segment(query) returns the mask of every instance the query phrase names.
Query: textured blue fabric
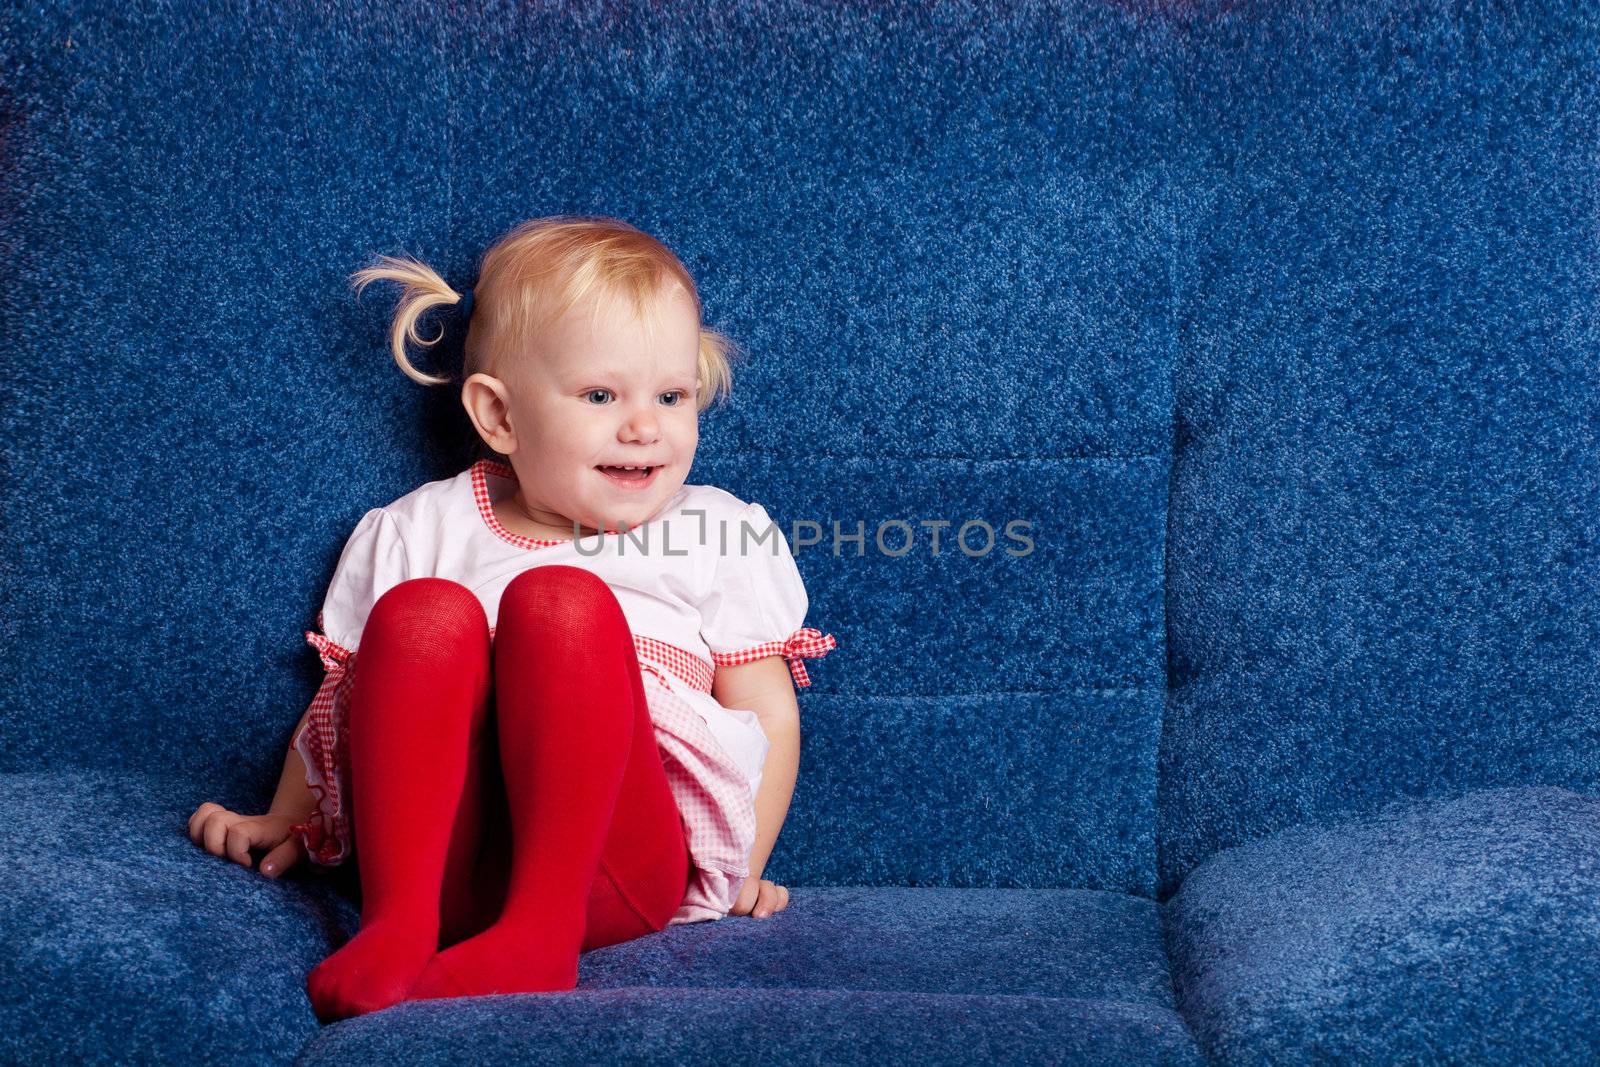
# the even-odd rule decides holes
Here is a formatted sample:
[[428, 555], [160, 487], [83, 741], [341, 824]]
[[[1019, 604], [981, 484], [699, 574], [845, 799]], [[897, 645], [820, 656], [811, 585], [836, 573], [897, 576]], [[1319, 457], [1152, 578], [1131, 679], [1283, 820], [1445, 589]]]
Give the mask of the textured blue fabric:
[[1211, 1059], [1228, 1064], [1364, 1063], [1578, 1064], [1600, 1062], [1600, 799], [1555, 787], [1509, 787], [1423, 800], [1401, 798], [1368, 815], [1325, 827], [1299, 827], [1213, 856], [1193, 871], [1167, 907], [1179, 1001]]
[[[683, 926], [588, 953], [580, 959], [579, 993], [412, 1004], [326, 1029], [299, 1062], [525, 1062], [537, 1052], [540, 1062], [685, 1062], [697, 1056], [757, 1047], [830, 1062], [863, 1064], [893, 1053], [941, 1059], [952, 1050], [987, 1051], [1004, 1062], [1046, 1050], [1062, 1063], [1200, 1064], [1202, 1059], [1174, 1005], [1158, 903], [1126, 893], [1074, 890], [795, 886], [788, 907], [768, 920], [739, 917]], [[6, 1001], [0, 1033], [0, 1063], [24, 1063], [56, 1056], [89, 1063], [182, 1058], [181, 1050], [202, 1049], [219, 1063], [283, 1063], [319, 1032], [303, 987], [306, 971], [359, 928], [359, 910], [336, 881], [296, 870], [277, 882], [195, 850], [183, 830], [193, 807], [189, 786], [172, 776], [95, 770], [0, 774], [0, 921], [8, 944], [0, 956], [0, 988], [28, 994]]]
[[305, 990], [305, 975], [359, 925], [359, 909], [327, 879], [272, 880], [196, 848], [187, 835], [185, 823], [194, 810], [191, 786], [173, 775], [101, 770], [0, 773], [0, 1035], [0, 1063], [168, 1063], [285, 1064], [319, 1029]]
[[856, 518], [989, 516], [998, 529], [1010, 515], [1037, 515], [1032, 554], [1014, 558], [970, 557], [949, 548], [950, 529], [938, 555], [915, 551], [896, 557], [846, 547], [836, 556], [822, 544], [796, 552], [813, 597], [811, 618], [837, 635], [841, 646], [812, 671], [814, 685], [800, 693], [803, 743], [799, 779], [769, 877], [830, 884], [989, 886], [1074, 886], [1154, 894], [1154, 769], [1161, 695], [1149, 676], [1161, 661], [1159, 571], [1167, 464], [1163, 458], [1011, 462], [845, 459], [788, 461], [760, 455], [697, 462], [719, 484], [745, 485], [754, 499], [784, 499], [786, 513], [854, 526]]
[[451, 1007], [436, 1001], [413, 1004], [324, 1029], [295, 1061], [302, 1067], [341, 1067], [350, 1063], [516, 1065], [679, 1064], [771, 1062], [832, 1065], [931, 1064], [1077, 1064], [1184, 1067], [1203, 1063], [1180, 1023], [1165, 1011], [1110, 1002], [991, 996], [952, 996], [926, 992], [883, 994], [848, 990], [728, 989], [689, 997], [676, 990], [644, 987], [512, 997], [482, 997]]
[[[996, 4], [436, 4], [158, 5], [69, 1], [0, 8], [0, 244], [8, 265], [0, 378], [0, 989], [0, 1061], [192, 1058], [196, 1048], [228, 1062], [691, 1061], [752, 1054], [820, 1062], [1581, 1061], [1594, 1058], [1600, 655], [1599, 205], [1600, 15], [1588, 0], [1009, 0]], [[456, 395], [401, 376], [384, 350], [388, 293], [352, 300], [346, 278], [377, 252], [417, 254], [462, 288], [486, 245], [522, 218], [562, 213], [619, 215], [666, 239], [700, 281], [708, 320], [742, 345], [731, 402], [706, 414], [693, 480], [721, 485], [824, 537], [795, 547], [817, 625], [840, 638], [803, 693], [802, 774], [768, 876], [792, 886], [786, 912], [672, 930], [585, 956], [576, 993], [410, 1005], [320, 1030], [304, 996], [304, 973], [357, 928], [354, 868], [267, 880], [195, 849], [184, 822], [203, 799], [260, 811], [321, 666], [303, 641], [344, 539], [362, 513], [479, 455]], [[923, 520], [1031, 520], [1032, 554], [929, 552]], [[919, 535], [903, 556], [876, 548], [877, 524], [899, 519]]]
[[659, 935], [590, 952], [581, 961], [580, 983], [587, 987], [673, 986], [683, 988], [781, 987], [802, 988], [832, 987], [868, 991], [1055, 997], [1171, 1007], [1173, 998], [1157, 904], [1143, 897], [1101, 891], [1000, 889], [979, 893], [957, 888], [809, 887], [802, 908], [792, 905], [769, 921], [716, 922], [704, 928], [672, 927]]
[[1433, 0], [1242, 3], [1188, 24], [1177, 90], [1193, 239], [1181, 267], [1183, 355], [1177, 364], [1167, 595], [1170, 686], [1160, 766], [1161, 898], [1210, 852], [1295, 824], [1362, 812], [1387, 799], [1534, 782], [1600, 793], [1600, 357], [1600, 245], [1595, 116], [1600, 113], [1600, 12], [1587, 0], [1446, 3]]
[[[1155, 767], [1164, 692], [1162, 572], [1171, 398], [1173, 211], [1162, 138], [1171, 110], [1156, 51], [1163, 25], [1090, 4], [1059, 11], [1023, 4], [996, 22], [988, 5], [922, 10], [629, 6], [608, 16], [530, 5], [209, 8], [194, 18], [81, 3], [9, 26], [10, 54], [23, 56], [8, 184], [27, 205], [7, 226], [7, 244], [26, 248], [11, 317], [42, 366], [15, 384], [27, 401], [7, 410], [8, 504], [17, 551], [2, 721], [11, 735], [0, 768], [53, 764], [165, 769], [194, 777], [197, 794], [248, 782], [262, 804], [321, 666], [304, 641], [343, 541], [363, 511], [470, 463], [475, 439], [456, 396], [401, 376], [384, 346], [390, 292], [353, 301], [346, 277], [376, 252], [416, 252], [449, 279], [475, 279], [482, 250], [522, 218], [566, 212], [616, 214], [664, 238], [699, 279], [708, 319], [743, 346], [732, 402], [708, 413], [691, 477], [762, 502], [780, 523], [819, 522], [826, 540], [795, 552], [811, 593], [811, 622], [840, 640], [801, 695], [808, 736], [790, 824], [767, 872], [783, 882], [1156, 889]], [[957, 550], [959, 525], [1031, 522], [1032, 555]], [[919, 538], [903, 556], [877, 549], [880, 523], [907, 522]], [[950, 521], [938, 556], [923, 521]], [[833, 526], [866, 538], [834, 551]], [[54, 416], [50, 396], [85, 418]]]
[[1187, 1067], [1204, 1063], [1174, 1015], [1144, 1006], [1035, 997], [943, 997], [937, 993], [860, 993], [853, 990], [730, 989], [726, 990], [580, 989], [575, 992], [527, 997], [480, 997], [449, 1009], [433, 1000], [327, 1028], [295, 1060], [303, 1067], [340, 1067], [345, 1064], [597, 1064], [701, 1064], [720, 1061], [855, 1065], [895, 1064], [1103, 1064]]

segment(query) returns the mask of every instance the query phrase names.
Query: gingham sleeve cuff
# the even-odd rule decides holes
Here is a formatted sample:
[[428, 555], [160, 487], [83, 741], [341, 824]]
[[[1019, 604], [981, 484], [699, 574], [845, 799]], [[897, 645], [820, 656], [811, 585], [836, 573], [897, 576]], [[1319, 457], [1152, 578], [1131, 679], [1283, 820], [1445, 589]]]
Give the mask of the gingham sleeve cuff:
[[802, 660], [806, 658], [821, 658], [838, 645], [833, 634], [825, 634], [814, 628], [802, 627], [783, 640], [767, 642], [728, 652], [712, 652], [713, 660], [718, 666], [734, 666], [752, 662], [773, 655], [781, 655], [786, 659], [792, 677], [797, 687], [809, 686], [811, 682]]

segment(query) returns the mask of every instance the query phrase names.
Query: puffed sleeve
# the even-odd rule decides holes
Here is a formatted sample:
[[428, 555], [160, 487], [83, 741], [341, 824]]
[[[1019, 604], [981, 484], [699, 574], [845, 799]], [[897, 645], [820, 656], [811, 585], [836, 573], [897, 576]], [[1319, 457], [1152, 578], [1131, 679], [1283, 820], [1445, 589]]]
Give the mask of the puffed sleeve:
[[303, 822], [294, 825], [313, 863], [330, 866], [343, 862], [354, 846], [346, 806], [346, 736], [344, 710], [350, 665], [370, 610], [383, 593], [408, 577], [407, 558], [396, 522], [384, 508], [372, 508], [362, 517], [347, 540], [317, 616], [317, 631], [305, 631], [304, 638], [318, 653], [326, 672], [301, 728], [290, 742], [305, 764], [306, 781], [318, 804]]
[[809, 607], [808, 595], [786, 538], [760, 503], [749, 503], [726, 523], [725, 536], [716, 541], [719, 552], [710, 592], [700, 606], [702, 635], [717, 666], [731, 666], [750, 662], [772, 655], [784, 656], [797, 687], [811, 684], [802, 659], [821, 657], [836, 646], [836, 637], [802, 625]]
[[367, 618], [378, 597], [408, 577], [405, 548], [395, 519], [385, 508], [370, 509], [358, 523], [347, 540], [327, 590], [319, 616], [319, 626], [330, 641], [341, 648], [352, 651], [357, 648]]

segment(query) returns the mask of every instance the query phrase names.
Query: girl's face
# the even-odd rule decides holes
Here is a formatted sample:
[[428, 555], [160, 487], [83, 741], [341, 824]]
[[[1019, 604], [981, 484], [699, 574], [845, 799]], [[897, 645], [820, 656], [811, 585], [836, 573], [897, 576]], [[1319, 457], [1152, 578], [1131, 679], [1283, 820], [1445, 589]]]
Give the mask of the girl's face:
[[[508, 456], [519, 481], [518, 505], [532, 522], [551, 527], [558, 537], [572, 537], [575, 521], [587, 532], [631, 529], [654, 517], [685, 481], [698, 444], [698, 358], [701, 325], [691, 297], [677, 285], [662, 297], [653, 332], [635, 315], [630, 302], [620, 299], [596, 310], [588, 300], [575, 307], [529, 350], [513, 381], [494, 380], [505, 394], [500, 415], [505, 425], [502, 439], [484, 434], [490, 445]], [[494, 416], [478, 420], [481, 432]], [[470, 413], [475, 402], [464, 397]]]

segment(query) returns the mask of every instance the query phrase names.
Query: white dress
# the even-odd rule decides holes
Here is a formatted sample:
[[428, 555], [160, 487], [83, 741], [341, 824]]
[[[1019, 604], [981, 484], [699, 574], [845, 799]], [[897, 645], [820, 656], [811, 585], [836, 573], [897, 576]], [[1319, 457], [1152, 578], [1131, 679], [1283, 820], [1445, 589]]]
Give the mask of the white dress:
[[759, 503], [747, 503], [715, 486], [684, 484], [651, 520], [631, 530], [567, 540], [536, 540], [511, 533], [498, 521], [491, 504], [517, 490], [511, 466], [483, 458], [454, 477], [430, 482], [363, 516], [346, 542], [317, 619], [320, 632], [305, 632], [328, 670], [306, 723], [293, 740], [320, 806], [297, 827], [313, 863], [333, 866], [348, 857], [356, 841], [343, 800], [348, 794], [344, 708], [350, 664], [372, 605], [401, 580], [426, 576], [450, 578], [472, 591], [483, 605], [493, 637], [501, 594], [515, 575], [534, 567], [558, 563], [592, 571], [612, 589], [630, 626], [663, 765], [684, 820], [686, 840], [696, 873], [672, 924], [720, 918], [728, 913], [743, 886], [756, 833], [754, 803], [769, 745], [754, 711], [723, 707], [710, 695], [715, 668], [782, 654], [797, 685], [810, 685], [802, 660], [836, 648], [835, 637], [802, 626], [809, 601], [787, 541]]

